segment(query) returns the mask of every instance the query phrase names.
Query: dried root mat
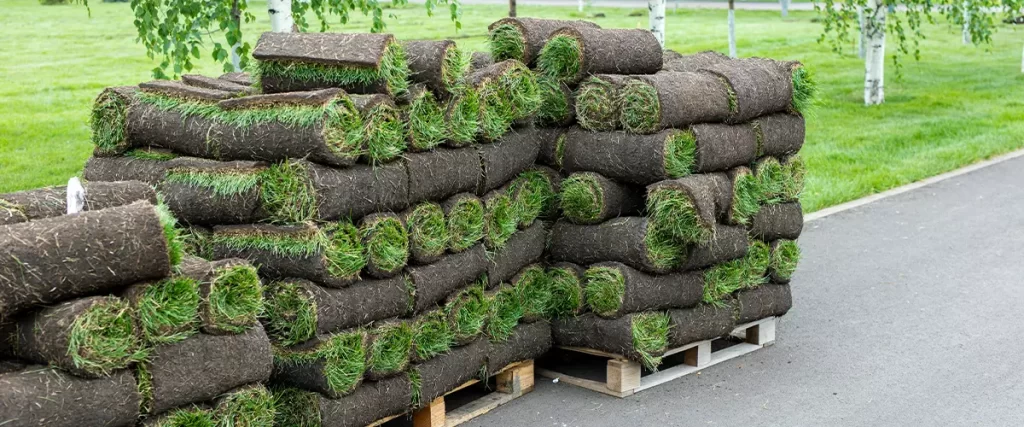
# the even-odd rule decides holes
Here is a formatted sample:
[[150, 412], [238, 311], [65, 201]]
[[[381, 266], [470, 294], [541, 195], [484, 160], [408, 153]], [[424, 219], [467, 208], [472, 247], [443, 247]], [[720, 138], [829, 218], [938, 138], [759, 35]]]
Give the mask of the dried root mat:
[[605, 261], [617, 261], [647, 273], [660, 274], [669, 272], [680, 264], [685, 247], [676, 239], [654, 226], [653, 222], [643, 217], [621, 217], [595, 225], [578, 225], [562, 220], [557, 221], [552, 229], [548, 253], [553, 260], [569, 262], [581, 265], [587, 265]]
[[794, 240], [798, 238], [803, 228], [803, 214], [800, 202], [791, 202], [787, 203], [767, 205], [762, 207], [758, 213], [752, 218], [750, 235], [764, 241], [770, 241], [780, 239]]
[[261, 36], [252, 55], [257, 60], [252, 78], [264, 93], [292, 92], [329, 87], [338, 87], [352, 93], [372, 94], [381, 93], [393, 96], [400, 96], [407, 90], [409, 69], [406, 52], [391, 34], [367, 33], [274, 33], [268, 32]]
[[477, 339], [467, 345], [453, 349], [447, 353], [420, 364], [413, 366], [409, 374], [413, 379], [413, 398], [412, 407], [417, 408], [425, 406], [435, 399], [444, 395], [467, 381], [477, 378], [481, 371], [485, 368], [488, 351], [488, 342], [484, 339]]
[[366, 271], [372, 278], [387, 278], [399, 274], [406, 265], [409, 258], [409, 235], [399, 216], [392, 213], [374, 213], [365, 217], [360, 221], [359, 230], [366, 252]]
[[624, 84], [620, 91], [621, 113], [620, 117], [623, 128], [631, 132], [644, 134], [653, 133], [665, 128], [684, 128], [695, 123], [720, 122], [729, 117], [731, 102], [727, 84], [723, 83], [716, 75], [709, 73], [687, 73], [665, 72], [647, 76], [636, 76]]
[[765, 284], [754, 289], [742, 291], [737, 294], [736, 300], [738, 307], [737, 323], [741, 324], [773, 316], [781, 316], [788, 312], [792, 305], [791, 285]]
[[562, 20], [531, 18], [503, 18], [493, 23], [488, 27], [489, 33], [488, 40], [493, 58], [497, 61], [509, 59], [514, 59], [528, 65], [533, 66], [545, 44], [553, 32], [565, 27], [600, 28], [597, 24], [591, 22], [579, 20]]
[[313, 339], [297, 346], [287, 348], [274, 346], [273, 351], [273, 368], [272, 381], [281, 385], [317, 392], [333, 399], [352, 393], [362, 382], [364, 377], [368, 347], [368, 336], [364, 330], [352, 330], [329, 335], [319, 335]]
[[503, 282], [507, 282], [511, 279], [524, 267], [539, 260], [543, 254], [548, 236], [548, 231], [543, 224], [539, 222], [523, 230], [515, 233], [507, 240], [507, 244], [493, 252], [487, 267], [488, 287], [492, 288]]
[[663, 275], [648, 275], [617, 262], [604, 262], [591, 265], [586, 271], [584, 292], [587, 305], [591, 311], [601, 317], [614, 318], [630, 313], [645, 311], [654, 311], [672, 308], [689, 308], [700, 302], [703, 292], [703, 276], [698, 272], [675, 273]]
[[631, 185], [618, 183], [593, 172], [578, 172], [572, 174], [562, 182], [559, 198], [559, 206], [564, 217], [575, 224], [596, 224], [615, 217], [640, 215], [645, 205], [643, 190]]
[[303, 278], [328, 287], [344, 287], [358, 280], [360, 272], [368, 264], [367, 248], [364, 244], [363, 233], [350, 222], [336, 222], [317, 227], [312, 225], [283, 226], [262, 225], [217, 226], [207, 241], [208, 250], [214, 259], [242, 258], [259, 267], [260, 275], [269, 278]]
[[508, 338], [500, 342], [492, 342], [489, 349], [487, 359], [487, 376], [496, 375], [503, 368], [513, 363], [538, 358], [550, 350], [552, 344], [551, 325], [546, 322], [535, 322], [516, 326]]
[[432, 92], [442, 99], [447, 99], [458, 90], [470, 68], [470, 55], [459, 49], [453, 40], [442, 40], [438, 41], [414, 41], [402, 43], [406, 54], [410, 71], [409, 78], [412, 82], [424, 84]]
[[690, 55], [681, 55], [672, 51], [666, 50], [666, 54], [663, 57], [662, 71], [689, 73], [699, 71], [713, 65], [727, 62], [732, 59], [727, 56], [715, 51], [705, 51]]
[[[56, 186], [5, 194], [0, 194], [0, 225], [17, 223], [46, 218], [62, 216], [67, 214], [67, 186]], [[147, 201], [153, 204], [157, 203], [156, 194], [150, 186], [138, 181], [121, 181], [117, 182], [84, 182], [85, 196], [84, 211], [92, 211], [127, 205], [137, 201]]]
[[221, 75], [217, 79], [228, 81], [239, 85], [246, 86], [252, 86], [253, 81], [250, 74], [246, 72], [229, 72]]
[[688, 132], [672, 129], [649, 135], [638, 135], [621, 131], [605, 132], [590, 132], [574, 128], [566, 133], [561, 156], [563, 169], [568, 172], [592, 171], [619, 182], [646, 185], [663, 180], [682, 177], [691, 174], [694, 162], [695, 140]]
[[381, 419], [408, 411], [410, 405], [413, 400], [413, 383], [410, 372], [378, 381], [362, 384], [350, 394], [341, 398], [334, 399], [326, 397], [318, 393], [292, 388], [282, 388], [274, 390], [274, 397], [279, 406], [274, 421], [274, 425], [289, 426], [365, 426]]
[[482, 240], [484, 236], [484, 203], [474, 195], [469, 193], [461, 193], [448, 198], [442, 205], [446, 219], [449, 237], [448, 246], [448, 252], [457, 253], [472, 247]]
[[670, 318], [670, 329], [668, 343], [670, 348], [679, 347], [699, 341], [712, 339], [728, 335], [735, 326], [736, 306], [734, 302], [728, 302], [718, 306], [707, 304], [702, 304], [693, 308], [669, 310], [668, 314]]
[[37, 220], [25, 223], [0, 226], [0, 321], [35, 306], [54, 303], [76, 297], [106, 292], [140, 282], [169, 276], [172, 266], [180, 260], [182, 248], [175, 227], [176, 220], [164, 209], [142, 201], [129, 205], [65, 216]]
[[258, 323], [258, 319], [264, 314], [264, 288], [255, 267], [243, 259], [224, 259], [210, 262], [198, 257], [187, 257], [179, 267], [179, 274], [197, 281], [200, 298], [199, 313], [200, 327], [203, 333], [214, 335], [237, 334], [244, 332]]
[[3, 329], [0, 340], [11, 344], [11, 350], [16, 357], [30, 362], [58, 367], [76, 376], [91, 378], [105, 376], [145, 357], [128, 302], [116, 297], [87, 297], [80, 299], [67, 301], [29, 314]]
[[579, 316], [562, 318], [554, 320], [551, 326], [554, 345], [591, 348], [621, 355], [640, 363], [649, 369], [655, 369], [661, 362], [661, 356], [666, 350], [671, 326], [670, 317], [664, 312], [631, 313], [615, 319], [602, 318], [592, 313], [586, 313]]
[[575, 264], [564, 262], [552, 264], [547, 270], [548, 282], [552, 295], [551, 306], [548, 313], [552, 317], [558, 317], [575, 316], [585, 311], [585, 297], [583, 291], [585, 269]]
[[209, 401], [231, 390], [248, 384], [266, 382], [269, 378], [274, 364], [270, 343], [262, 327], [257, 325], [242, 334], [217, 336], [200, 334], [177, 343], [158, 346], [151, 350], [146, 362], [136, 365], [136, 376], [142, 396], [142, 413], [147, 414], [158, 414], [173, 408], [195, 402]]
[[490, 52], [476, 51], [471, 54], [470, 67], [468, 71], [471, 72], [491, 65], [495, 62], [491, 53]]
[[654, 74], [662, 68], [662, 49], [658, 41], [650, 31], [641, 29], [604, 29], [578, 26], [561, 28], [551, 33], [537, 59], [537, 67], [540, 73], [570, 84], [575, 84], [590, 74]]
[[504, 135], [498, 140], [490, 144], [481, 145], [476, 148], [479, 154], [479, 162], [482, 168], [479, 182], [475, 190], [478, 195], [482, 195], [490, 191], [501, 187], [534, 164], [538, 157], [540, 147], [539, 142], [544, 131], [536, 128], [524, 128], [514, 130]]
[[110, 376], [94, 379], [81, 378], [55, 369], [42, 366], [28, 366], [21, 370], [0, 374], [0, 401], [5, 402], [0, 408], [0, 418], [6, 421], [5, 427], [27, 427], [43, 425], [57, 427], [66, 427], [112, 425], [132, 425], [139, 417], [140, 394], [137, 389], [135, 379], [129, 370], [114, 371]]
[[483, 274], [487, 271], [488, 265], [487, 254], [482, 245], [477, 245], [470, 249], [459, 253], [447, 255], [433, 264], [413, 267], [408, 267], [405, 272], [405, 283], [409, 290], [413, 313], [422, 313], [434, 308], [448, 296], [461, 290], [472, 284]]

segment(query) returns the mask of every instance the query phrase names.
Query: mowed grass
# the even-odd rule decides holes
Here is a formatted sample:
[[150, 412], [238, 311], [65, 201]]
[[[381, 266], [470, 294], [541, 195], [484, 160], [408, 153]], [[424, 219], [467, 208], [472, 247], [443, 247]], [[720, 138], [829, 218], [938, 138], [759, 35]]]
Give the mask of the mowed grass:
[[[903, 79], [897, 80], [892, 62], [887, 63], [886, 105], [869, 108], [862, 106], [863, 65], [851, 44], [846, 56], [838, 56], [816, 41], [822, 29], [813, 12], [794, 12], [784, 21], [777, 11], [736, 11], [739, 55], [802, 60], [813, 72], [821, 90], [819, 103], [808, 119], [807, 143], [802, 154], [809, 170], [802, 200], [808, 212], [912, 182], [1024, 146], [1024, 76], [1020, 71], [1020, 32], [1002, 24], [992, 46], [981, 48], [961, 45], [958, 32], [946, 25], [927, 26], [919, 63], [904, 57]], [[155, 64], [136, 42], [129, 4], [93, 2], [91, 19], [82, 6], [41, 6], [34, 0], [7, 0], [1, 34], [6, 42], [0, 67], [0, 161], [0, 193], [62, 183], [79, 172], [91, 151], [87, 119], [93, 98], [106, 86], [133, 84], [150, 79], [150, 70]], [[389, 10], [388, 29], [401, 39], [455, 38], [466, 49], [485, 50], [486, 25], [504, 15], [505, 6], [464, 6], [463, 31], [457, 33], [444, 10], [428, 18], [419, 4], [403, 8]], [[668, 47], [685, 53], [711, 49], [727, 51], [725, 10], [678, 10], [667, 16]], [[597, 8], [590, 11], [607, 14], [595, 20], [606, 28], [646, 28], [646, 12], [634, 17], [627, 16], [638, 9]], [[576, 18], [575, 8], [519, 6], [519, 16]], [[249, 4], [258, 20], [245, 26], [247, 40], [254, 44], [260, 32], [270, 27], [263, 2]], [[368, 18], [359, 16], [346, 26], [334, 25], [333, 31], [362, 31], [370, 27]], [[193, 72], [218, 75], [222, 67], [205, 58]]]

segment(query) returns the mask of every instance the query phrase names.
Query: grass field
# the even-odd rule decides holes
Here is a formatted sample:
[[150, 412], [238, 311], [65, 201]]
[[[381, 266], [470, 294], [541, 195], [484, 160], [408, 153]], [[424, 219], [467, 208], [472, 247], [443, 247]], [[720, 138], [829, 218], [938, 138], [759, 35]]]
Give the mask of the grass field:
[[[989, 48], [964, 47], [948, 26], [932, 26], [927, 29], [920, 63], [907, 58], [902, 80], [897, 80], [891, 66], [887, 70], [886, 105], [872, 108], [862, 107], [863, 65], [851, 48], [847, 56], [837, 56], [815, 41], [822, 30], [811, 12], [792, 12], [788, 21], [781, 20], [777, 12], [736, 12], [739, 56], [766, 56], [781, 59], [799, 59], [814, 71], [822, 91], [820, 103], [808, 120], [807, 145], [803, 151], [809, 170], [803, 201], [808, 212], [934, 175], [1024, 146], [1024, 76], [1020, 71], [1020, 32], [1008, 26], [1002, 27]], [[127, 3], [93, 3], [91, 19], [82, 6], [41, 6], [34, 0], [7, 0], [0, 32], [5, 41], [0, 73], [0, 193], [65, 182], [68, 177], [78, 174], [91, 151], [87, 119], [92, 99], [106, 86], [134, 84], [149, 79], [154, 62], [145, 57], [143, 48], [136, 44], [131, 11]], [[506, 12], [500, 6], [467, 6], [463, 16], [463, 31], [457, 34], [445, 14], [428, 19], [419, 5], [391, 11], [396, 17], [388, 20], [389, 29], [401, 39], [454, 37], [464, 47], [485, 50], [486, 25]], [[668, 16], [668, 47], [684, 52], [727, 48], [725, 11], [681, 10]], [[596, 20], [605, 27], [645, 28], [646, 16], [628, 17], [631, 10], [595, 8], [607, 16]], [[249, 6], [259, 19], [246, 27], [247, 37], [253, 44], [260, 31], [270, 27], [263, 2], [252, 2]], [[519, 16], [572, 17], [574, 9], [520, 6]], [[360, 17], [345, 27], [334, 26], [335, 31], [358, 31], [369, 27], [367, 18]], [[220, 66], [206, 60], [197, 72], [219, 75]]]

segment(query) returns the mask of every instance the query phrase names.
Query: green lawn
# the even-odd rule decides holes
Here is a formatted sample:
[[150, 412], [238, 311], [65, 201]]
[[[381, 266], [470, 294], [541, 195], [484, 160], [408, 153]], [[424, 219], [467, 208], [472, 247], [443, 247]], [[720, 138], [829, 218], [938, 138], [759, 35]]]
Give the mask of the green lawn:
[[[808, 119], [807, 145], [803, 152], [810, 170], [804, 200], [808, 212], [918, 180], [1024, 146], [1024, 76], [1020, 72], [1021, 37], [1010, 27], [1002, 27], [989, 48], [964, 47], [946, 25], [927, 28], [921, 62], [906, 61], [903, 80], [896, 80], [892, 67], [888, 67], [886, 105], [869, 109], [861, 106], [863, 65], [854, 55], [837, 56], [815, 41], [821, 29], [812, 12], [794, 12], [783, 22], [777, 12], [736, 12], [739, 55], [801, 60], [814, 72], [822, 89], [820, 105]], [[35, 0], [6, 0], [4, 22], [0, 29], [5, 45], [0, 66], [0, 186], [0, 193], [60, 183], [79, 172], [91, 150], [87, 120], [92, 99], [106, 86], [133, 84], [147, 80], [154, 62], [146, 58], [142, 47], [136, 44], [131, 11], [127, 3], [93, 3], [91, 19], [82, 6], [39, 6]], [[455, 37], [463, 47], [485, 49], [486, 26], [506, 11], [500, 6], [468, 6], [463, 14], [463, 32], [457, 34], [445, 16], [426, 17], [419, 6], [393, 11], [388, 27], [401, 39]], [[726, 49], [726, 12], [682, 10], [668, 17], [668, 47], [684, 52]], [[629, 17], [631, 10], [596, 8], [608, 16], [597, 21], [605, 27], [644, 28], [648, 22], [645, 16]], [[519, 16], [571, 17], [574, 8], [545, 8], [520, 6]], [[263, 2], [249, 4], [259, 20], [247, 27], [249, 41], [269, 26]], [[353, 31], [368, 28], [367, 19], [359, 18], [343, 29]], [[221, 66], [204, 61], [199, 72], [219, 74]]]

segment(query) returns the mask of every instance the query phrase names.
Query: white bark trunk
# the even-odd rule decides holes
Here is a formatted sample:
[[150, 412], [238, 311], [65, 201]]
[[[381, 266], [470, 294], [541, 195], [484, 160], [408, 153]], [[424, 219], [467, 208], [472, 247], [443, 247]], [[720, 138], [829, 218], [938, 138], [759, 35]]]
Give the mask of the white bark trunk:
[[276, 32], [291, 32], [294, 24], [291, 12], [291, 0], [268, 0], [267, 2], [269, 15], [271, 23], [271, 31]]
[[790, 2], [790, 0], [780, 0], [781, 6], [781, 15], [783, 18], [788, 17], [788, 10]]
[[67, 214], [75, 214], [81, 212], [84, 208], [86, 200], [86, 193], [80, 181], [76, 176], [69, 179], [66, 189]]
[[732, 59], [737, 57], [736, 45], [735, 30], [735, 11], [733, 8], [733, 3], [731, 0], [729, 4], [730, 7], [728, 11], [728, 31], [729, 55]]
[[233, 67], [233, 71], [238, 72], [242, 72], [241, 65], [241, 59], [238, 53], [238, 49], [240, 48], [240, 43], [236, 43], [236, 44], [232, 46], [230, 54], [231, 58], [231, 62]]
[[964, 45], [971, 44], [970, 26], [971, 14], [969, 7], [969, 3], [967, 1], [963, 1], [962, 4], [963, 23], [962, 32], [962, 41]]
[[868, 10], [865, 18], [865, 41], [867, 48], [865, 63], [864, 100], [865, 105], [878, 105], [884, 103], [884, 75], [885, 53], [885, 24], [887, 12], [887, 8], [882, 0], [872, 0], [872, 9]]
[[648, 4], [649, 12], [649, 23], [650, 29], [661, 45], [663, 49], [665, 45], [665, 24], [666, 0], [649, 0]]
[[857, 6], [857, 10], [859, 26], [859, 37], [857, 41], [858, 47], [858, 54], [859, 58], [864, 59], [866, 54], [865, 31], [864, 10], [863, 6]]
[[585, 0], [578, 0], [578, 10], [579, 12], [583, 12], [585, 7]]

